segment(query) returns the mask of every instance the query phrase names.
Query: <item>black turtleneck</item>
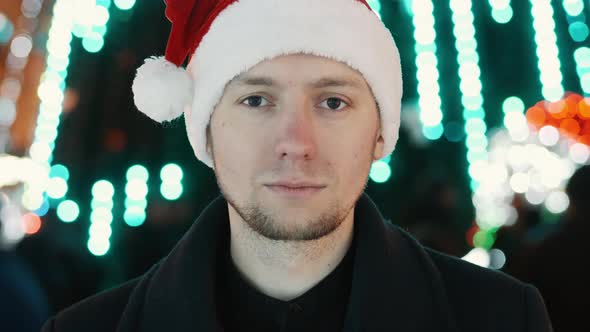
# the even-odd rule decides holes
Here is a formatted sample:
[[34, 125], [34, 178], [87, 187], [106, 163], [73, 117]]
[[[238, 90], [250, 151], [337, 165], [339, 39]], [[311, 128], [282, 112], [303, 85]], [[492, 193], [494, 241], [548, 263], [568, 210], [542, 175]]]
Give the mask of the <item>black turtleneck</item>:
[[346, 255], [335, 269], [311, 289], [298, 297], [289, 301], [284, 301], [265, 295], [253, 287], [245, 280], [237, 269], [231, 257], [229, 248], [220, 256], [224, 261], [219, 263], [220, 268], [217, 281], [217, 290], [218, 316], [226, 332], [228, 331], [341, 331], [348, 306], [352, 279], [355, 240], [353, 236], [353, 241]]

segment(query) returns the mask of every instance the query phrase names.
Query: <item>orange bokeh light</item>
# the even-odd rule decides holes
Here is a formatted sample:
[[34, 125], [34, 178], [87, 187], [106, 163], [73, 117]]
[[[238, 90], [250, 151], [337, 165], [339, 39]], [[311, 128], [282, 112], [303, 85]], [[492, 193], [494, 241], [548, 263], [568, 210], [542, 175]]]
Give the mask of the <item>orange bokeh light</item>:
[[580, 134], [581, 128], [580, 124], [575, 119], [567, 118], [569, 119], [565, 119], [561, 122], [559, 127], [563, 135], [570, 137], [576, 137]]
[[527, 121], [532, 125], [536, 127], [541, 127], [545, 124], [546, 120], [546, 114], [544, 109], [539, 106], [533, 106], [527, 110], [526, 115]]
[[584, 98], [579, 101], [577, 105], [577, 108], [579, 116], [584, 119], [590, 119], [590, 98]]
[[24, 215], [23, 215], [22, 219], [24, 226], [26, 234], [27, 234], [31, 235], [36, 233], [40, 230], [41, 226], [41, 220], [39, 216], [33, 213], [28, 213]]
[[569, 92], [561, 100], [553, 102], [542, 100], [538, 102], [532, 107], [527, 110], [526, 117], [529, 124], [538, 129], [544, 126], [552, 126], [559, 129], [561, 135], [577, 140], [579, 142], [590, 146], [590, 97], [585, 97], [579, 94]]
[[581, 143], [590, 146], [590, 134], [585, 134], [587, 135], [583, 135], [578, 138], [579, 143]]
[[548, 107], [548, 111], [550, 115], [554, 118], [559, 119], [563, 119], [567, 117], [569, 112], [567, 103], [563, 100], [559, 100], [559, 101], [549, 103]]

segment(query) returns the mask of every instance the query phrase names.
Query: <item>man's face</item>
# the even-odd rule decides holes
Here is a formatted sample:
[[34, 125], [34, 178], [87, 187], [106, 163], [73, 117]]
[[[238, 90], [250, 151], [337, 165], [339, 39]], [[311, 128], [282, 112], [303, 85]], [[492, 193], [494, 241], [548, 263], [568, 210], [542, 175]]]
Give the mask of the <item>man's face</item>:
[[[229, 204], [230, 214], [238, 215], [257, 233], [274, 240], [310, 240], [320, 238], [335, 230], [351, 211], [365, 187], [372, 162], [381, 157], [383, 142], [380, 132], [378, 109], [369, 87], [360, 73], [342, 63], [311, 55], [287, 55], [264, 61], [229, 82], [211, 118], [208, 145], [213, 157], [218, 185]], [[291, 187], [299, 185], [314, 185], [315, 189], [295, 190], [275, 185], [282, 181]]]

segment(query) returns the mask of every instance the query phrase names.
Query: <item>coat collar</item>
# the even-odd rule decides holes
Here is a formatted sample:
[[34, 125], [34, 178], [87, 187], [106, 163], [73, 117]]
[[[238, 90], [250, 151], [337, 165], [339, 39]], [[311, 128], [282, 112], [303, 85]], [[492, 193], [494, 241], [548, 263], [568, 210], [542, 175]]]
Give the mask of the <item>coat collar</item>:
[[[353, 281], [348, 309], [345, 321], [345, 331], [380, 330], [384, 328], [403, 331], [455, 331], [454, 324], [441, 279], [436, 268], [426, 252], [411, 236], [384, 219], [370, 197], [363, 192], [356, 206], [354, 231], [357, 241], [354, 262]], [[140, 281], [133, 292], [120, 322], [118, 332], [139, 331], [223, 331], [216, 319], [215, 287], [217, 255], [228, 248], [229, 234], [229, 219], [226, 201], [220, 195], [204, 209], [199, 217], [167, 257], [153, 267]]]

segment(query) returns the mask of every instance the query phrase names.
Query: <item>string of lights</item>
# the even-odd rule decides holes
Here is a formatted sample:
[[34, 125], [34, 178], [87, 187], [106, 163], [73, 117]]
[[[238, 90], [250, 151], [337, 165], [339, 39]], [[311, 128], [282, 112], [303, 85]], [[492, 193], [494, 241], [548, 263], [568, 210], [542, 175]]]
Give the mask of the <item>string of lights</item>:
[[531, 14], [533, 18], [533, 26], [535, 33], [536, 55], [538, 59], [539, 78], [542, 85], [542, 95], [545, 100], [554, 101], [561, 99], [564, 93], [562, 81], [561, 64], [559, 58], [559, 52], [557, 44], [557, 39], [555, 31], [554, 11], [550, 0], [531, 0]]
[[478, 170], [487, 159], [487, 151], [488, 141], [486, 136], [487, 126], [485, 122], [485, 111], [483, 107], [482, 84], [480, 77], [479, 56], [477, 52], [477, 41], [475, 37], [474, 17], [471, 9], [472, 5], [471, 0], [451, 0], [450, 4], [452, 13], [452, 19], [454, 26], [453, 33], [456, 39], [455, 46], [458, 52], [457, 61], [459, 67], [460, 89], [462, 97], [463, 115], [465, 126], [468, 168], [468, 172], [471, 177], [471, 187], [474, 191], [482, 179]]
[[439, 79], [438, 62], [436, 54], [436, 32], [434, 28], [435, 20], [433, 13], [433, 4], [431, 0], [417, 0], [412, 3], [411, 10], [414, 32], [416, 59], [415, 61], [417, 69], [416, 75], [418, 83], [417, 89], [419, 96], [418, 102], [423, 133], [426, 138], [432, 140], [438, 139], [442, 136], [444, 129], [442, 124], [443, 116], [441, 109], [441, 103]]

